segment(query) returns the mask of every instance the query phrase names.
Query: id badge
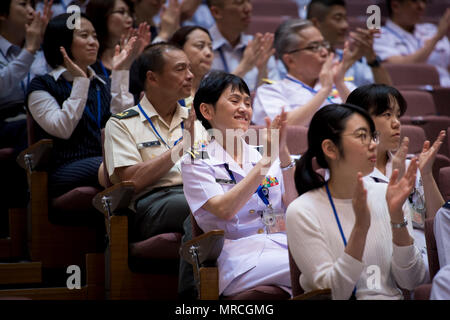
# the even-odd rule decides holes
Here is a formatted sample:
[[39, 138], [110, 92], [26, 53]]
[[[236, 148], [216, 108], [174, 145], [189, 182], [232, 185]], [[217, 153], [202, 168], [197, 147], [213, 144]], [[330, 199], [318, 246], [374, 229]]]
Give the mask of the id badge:
[[262, 220], [266, 227], [266, 230], [268, 234], [277, 233], [286, 231], [285, 218], [285, 213], [282, 211], [278, 209], [272, 209], [271, 207], [267, 207], [267, 208], [263, 210], [262, 216]]

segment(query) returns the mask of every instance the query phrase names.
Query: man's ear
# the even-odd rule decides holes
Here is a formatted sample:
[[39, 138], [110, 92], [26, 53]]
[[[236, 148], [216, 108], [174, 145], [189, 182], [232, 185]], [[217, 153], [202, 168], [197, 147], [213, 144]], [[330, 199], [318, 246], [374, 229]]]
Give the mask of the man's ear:
[[201, 103], [199, 108], [200, 112], [205, 119], [209, 121], [213, 118], [214, 109], [212, 105], [210, 104], [205, 103]]
[[320, 24], [319, 20], [315, 17], [311, 17], [313, 18], [310, 18], [310, 20], [314, 26], [320, 30]]
[[221, 8], [217, 6], [214, 5], [210, 7], [210, 10], [211, 14], [215, 20], [221, 20], [223, 18]]
[[146, 74], [146, 82], [150, 83], [148, 84], [153, 84], [153, 85], [157, 83], [157, 78], [155, 72], [154, 72], [150, 70], [148, 70]]
[[290, 64], [291, 66], [293, 60], [291, 55], [287, 53], [284, 53], [281, 58], [284, 63], [284, 64], [287, 68], [289, 71]]
[[324, 139], [326, 140], [323, 140], [321, 145], [323, 153], [324, 153], [325, 157], [331, 160], [339, 160], [340, 156], [339, 150], [338, 149], [334, 142], [329, 139]]

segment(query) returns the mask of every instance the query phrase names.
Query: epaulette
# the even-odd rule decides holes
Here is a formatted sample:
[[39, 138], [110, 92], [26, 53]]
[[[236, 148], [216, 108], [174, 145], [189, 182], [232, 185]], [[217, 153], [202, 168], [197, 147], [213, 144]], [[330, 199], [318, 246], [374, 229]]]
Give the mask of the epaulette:
[[192, 150], [192, 149], [186, 152], [189, 153], [191, 157], [191, 159], [195, 160], [196, 159], [202, 159], [204, 160], [209, 159], [209, 155], [207, 151], [201, 150]]
[[269, 78], [262, 78], [261, 81], [266, 84], [272, 84], [276, 83], [276, 81], [268, 79]]
[[132, 109], [131, 109], [115, 114], [114, 114], [111, 116], [121, 120], [122, 119], [130, 118], [136, 116], [140, 114], [136, 111]]
[[354, 81], [354, 77], [352, 76], [348, 76], [350, 77], [346, 77], [345, 76], [344, 81], [350, 82], [353, 82]]

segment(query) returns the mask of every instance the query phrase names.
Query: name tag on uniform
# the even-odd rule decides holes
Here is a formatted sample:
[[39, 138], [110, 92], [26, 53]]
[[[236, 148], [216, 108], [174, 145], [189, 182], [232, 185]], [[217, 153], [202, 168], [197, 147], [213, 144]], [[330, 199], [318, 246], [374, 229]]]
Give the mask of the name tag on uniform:
[[216, 178], [216, 182], [220, 184], [236, 184], [236, 182], [232, 180], [222, 179], [220, 179]]
[[149, 147], [160, 146], [161, 144], [162, 143], [158, 140], [154, 140], [156, 141], [151, 141], [139, 143], [137, 144], [137, 148], [140, 149], [146, 148]]

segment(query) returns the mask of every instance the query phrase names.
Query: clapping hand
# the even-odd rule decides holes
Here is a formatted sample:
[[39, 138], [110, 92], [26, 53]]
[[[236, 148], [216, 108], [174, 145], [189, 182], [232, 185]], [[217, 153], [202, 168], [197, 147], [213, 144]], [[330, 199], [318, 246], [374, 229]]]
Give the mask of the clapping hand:
[[395, 154], [392, 161], [392, 170], [398, 169], [398, 178], [396, 179], [400, 179], [403, 177], [405, 170], [405, 164], [407, 153], [408, 153], [409, 139], [408, 137], [404, 137], [401, 144], [399, 148]]
[[415, 156], [411, 161], [405, 175], [400, 179], [398, 179], [399, 173], [398, 169], [394, 170], [389, 181], [386, 194], [386, 199], [389, 211], [391, 217], [391, 221], [395, 223], [399, 223], [403, 222], [403, 212], [402, 207], [404, 203], [408, 197], [411, 193], [415, 185], [417, 168], [418, 168], [418, 160]]
[[43, 40], [44, 33], [47, 25], [50, 19], [52, 14], [51, 7], [53, 3], [53, 0], [44, 0], [44, 6], [43, 13], [37, 12], [39, 13], [33, 12], [33, 19], [31, 23], [25, 25], [25, 43], [24, 48], [30, 52], [34, 54], [40, 47]]
[[68, 55], [64, 47], [60, 46], [60, 51], [63, 56], [63, 61], [64, 66], [67, 70], [72, 76], [73, 78], [78, 77], [82, 77], [87, 78], [87, 74], [75, 63], [73, 61]]
[[115, 52], [112, 63], [112, 70], [129, 70], [135, 58], [138, 54], [138, 46], [136, 43], [138, 37], [132, 37], [127, 41], [124, 39], [120, 40], [122, 45], [116, 45]]
[[430, 141], [425, 141], [423, 147], [421, 154], [419, 156], [419, 162], [418, 166], [422, 176], [432, 173], [432, 169], [433, 165], [436, 155], [440, 148], [445, 138], [446, 134], [443, 129], [439, 134], [436, 140], [430, 148]]
[[365, 190], [362, 177], [363, 177], [361, 172], [358, 172], [357, 179], [357, 183], [352, 200], [352, 204], [355, 217], [355, 226], [366, 228], [368, 229], [370, 227], [371, 219], [370, 211], [367, 204], [367, 191]]

